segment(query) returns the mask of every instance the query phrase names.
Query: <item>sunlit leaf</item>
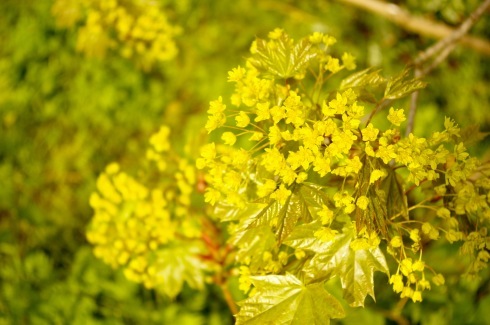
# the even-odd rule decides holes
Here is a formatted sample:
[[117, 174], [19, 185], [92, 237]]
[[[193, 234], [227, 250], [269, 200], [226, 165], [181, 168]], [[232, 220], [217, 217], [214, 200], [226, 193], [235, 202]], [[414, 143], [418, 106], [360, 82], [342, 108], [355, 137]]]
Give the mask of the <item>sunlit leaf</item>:
[[313, 235], [321, 226], [320, 222], [316, 221], [310, 223], [297, 226], [284, 243], [285, 244], [296, 249], [296, 248], [313, 251], [313, 252], [318, 253], [322, 252], [324, 249], [325, 243], [321, 241]]
[[251, 216], [255, 216], [259, 213], [264, 209], [265, 204], [251, 204], [247, 205], [243, 210], [235, 206], [225, 204], [221, 202], [216, 204], [213, 214], [222, 221], [226, 221], [241, 220], [245, 216], [249, 217]]
[[204, 280], [205, 276], [203, 270], [207, 268], [204, 263], [198, 258], [198, 254], [202, 252], [199, 246], [189, 244], [179, 243], [161, 250], [157, 254], [154, 264], [157, 268], [158, 276], [162, 278], [163, 284], [157, 288], [162, 291], [170, 297], [175, 297], [182, 289], [184, 282], [188, 283], [190, 287], [197, 289], [202, 289], [204, 285]]
[[263, 209], [260, 213], [256, 214], [255, 219], [250, 225], [250, 228], [266, 225], [270, 225], [276, 234], [279, 244], [287, 238], [299, 221], [308, 222], [312, 221], [312, 215], [313, 211], [321, 207], [321, 205], [326, 203], [328, 199], [325, 194], [319, 188], [311, 184], [309, 185], [297, 185], [292, 188], [292, 193], [283, 205], [276, 201], [273, 201]]
[[460, 141], [462, 141], [465, 145], [467, 147], [471, 146], [478, 143], [489, 135], [490, 135], [490, 132], [482, 132], [480, 131], [480, 127], [478, 124], [474, 124], [466, 127], [460, 130], [460, 137], [461, 135]]
[[310, 60], [316, 56], [315, 52], [311, 51], [311, 43], [306, 39], [301, 40], [295, 44], [285, 33], [280, 38], [274, 41], [274, 46], [270, 46], [271, 43], [262, 39], [256, 39], [256, 51], [251, 59], [251, 63], [258, 69], [269, 73], [273, 76], [286, 79], [302, 73], [305, 69]]
[[239, 312], [236, 316], [237, 324], [278, 324], [330, 324], [330, 319], [344, 317], [345, 313], [340, 303], [324, 289], [323, 283], [318, 283], [307, 285], [303, 284], [298, 278], [290, 274], [285, 275], [278, 275], [256, 276], [252, 277], [252, 282], [256, 289], [256, 293], [251, 297], [239, 303], [241, 307]]
[[399, 214], [407, 219], [408, 215], [407, 199], [404, 193], [403, 187], [399, 177], [396, 172], [391, 169], [388, 169], [388, 174], [386, 178], [381, 182], [381, 187], [386, 194], [386, 207], [387, 217], [392, 217]]
[[370, 68], [363, 70], [352, 74], [346, 78], [341, 82], [340, 89], [352, 88], [356, 87], [377, 86], [386, 82], [385, 78], [379, 75], [380, 70], [374, 70]]
[[374, 299], [374, 284], [373, 275], [376, 270], [388, 274], [389, 272], [384, 255], [379, 248], [354, 250], [350, 246], [351, 241], [356, 238], [354, 229], [352, 227], [344, 228], [343, 233], [338, 235], [334, 240], [327, 242], [321, 242], [313, 235], [316, 227], [313, 223], [309, 225], [303, 225], [297, 228], [285, 243], [294, 248], [300, 248], [306, 250], [311, 250], [316, 253], [312, 259], [306, 264], [303, 270], [305, 277], [309, 279], [308, 282], [323, 281], [327, 280], [336, 276], [340, 277], [344, 294], [344, 297], [351, 306], [363, 306], [365, 298], [368, 294]]
[[410, 70], [406, 69], [398, 75], [389, 79], [384, 94], [384, 98], [389, 99], [395, 99], [403, 97], [415, 91], [426, 87], [427, 83], [426, 83], [419, 79], [414, 79], [409, 76]]
[[371, 186], [366, 195], [369, 199], [369, 203], [366, 210], [363, 210], [359, 208], [356, 208], [356, 227], [357, 231], [361, 230], [365, 227], [370, 231], [380, 232], [383, 237], [388, 237], [388, 229], [387, 220], [388, 216], [387, 207], [387, 196], [385, 191], [376, 187], [377, 186]]
[[297, 192], [301, 199], [305, 201], [308, 205], [308, 207], [316, 207], [320, 208], [324, 205], [328, 205], [326, 204], [332, 201], [322, 189], [321, 187], [315, 184], [309, 183], [303, 183], [299, 188]]

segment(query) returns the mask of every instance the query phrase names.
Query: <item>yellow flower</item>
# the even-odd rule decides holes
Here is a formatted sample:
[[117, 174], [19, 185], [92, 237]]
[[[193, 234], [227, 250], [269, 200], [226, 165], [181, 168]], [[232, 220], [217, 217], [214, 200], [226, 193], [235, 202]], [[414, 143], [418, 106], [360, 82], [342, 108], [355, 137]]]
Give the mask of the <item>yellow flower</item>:
[[305, 251], [299, 248], [297, 248], [294, 253], [295, 257], [299, 260], [303, 259], [306, 255]]
[[166, 126], [162, 126], [158, 132], [154, 134], [150, 137], [150, 143], [157, 152], [161, 152], [168, 151], [170, 148], [170, 143], [168, 139], [168, 137], [170, 133], [170, 129]]
[[314, 44], [317, 44], [322, 42], [324, 36], [323, 33], [318, 32], [314, 32], [313, 34], [309, 36], [309, 41]]
[[403, 242], [401, 237], [399, 236], [395, 236], [391, 239], [390, 244], [391, 246], [395, 248], [400, 247], [402, 246]]
[[375, 128], [374, 127], [372, 123], [368, 123], [370, 124], [365, 128], [362, 131], [361, 129], [362, 137], [363, 141], [375, 141], [379, 132], [379, 130]]
[[220, 95], [219, 98], [216, 100], [210, 102], [210, 105], [208, 110], [207, 113], [213, 115], [219, 114], [224, 112], [227, 106], [222, 103], [222, 98]]
[[264, 135], [263, 133], [259, 132], [253, 132], [252, 136], [248, 139], [251, 141], [258, 141], [262, 139]]
[[207, 122], [205, 126], [205, 129], [210, 133], [214, 130], [225, 124], [226, 120], [226, 116], [222, 113], [221, 114], [217, 114], [208, 116], [208, 118]]
[[402, 275], [398, 274], [395, 274], [390, 277], [389, 283], [393, 285], [393, 290], [397, 293], [403, 292], [402, 291], [404, 287]]
[[369, 199], [365, 196], [360, 196], [357, 200], [356, 204], [360, 209], [365, 210], [366, 210], [369, 203]]
[[419, 233], [419, 229], [412, 229], [410, 232], [410, 238], [416, 243], [418, 243], [421, 239]]
[[388, 120], [393, 124], [397, 126], [399, 126], [401, 122], [405, 121], [406, 120], [403, 109], [395, 110], [392, 106], [389, 111]]
[[269, 140], [271, 145], [274, 145], [280, 142], [282, 138], [282, 135], [280, 130], [278, 126], [277, 125], [273, 125], [269, 130], [269, 136], [268, 134]]
[[307, 180], [308, 176], [308, 174], [304, 172], [300, 172], [296, 178], [296, 183], [302, 183]]
[[325, 66], [325, 70], [330, 71], [333, 73], [335, 73], [339, 71], [340, 69], [339, 59], [329, 56], [327, 60], [327, 62]]
[[275, 28], [274, 30], [268, 33], [268, 37], [271, 39], [278, 39], [284, 34], [284, 30], [280, 28]]
[[446, 131], [449, 135], [453, 135], [457, 137], [460, 137], [460, 130], [455, 122], [449, 118], [445, 117], [445, 121], [444, 124]]
[[356, 67], [355, 61], [355, 57], [352, 54], [348, 53], [345, 52], [342, 56], [342, 60], [344, 67], [348, 70], [354, 70]]
[[425, 267], [425, 263], [423, 261], [419, 260], [414, 263], [413, 263], [412, 267], [414, 271], [418, 271], [421, 272], [423, 271]]
[[228, 82], [237, 82], [241, 81], [244, 77], [246, 73], [246, 70], [243, 68], [239, 66], [235, 68], [228, 72]]
[[281, 184], [279, 188], [270, 195], [271, 198], [276, 200], [277, 201], [282, 205], [284, 205], [291, 194], [291, 191], [286, 188], [284, 184]]
[[444, 276], [442, 274], [439, 274], [435, 275], [432, 279], [433, 283], [438, 286], [444, 285], [445, 281]]
[[326, 205], [322, 205], [322, 209], [318, 212], [318, 214], [321, 218], [322, 224], [327, 225], [325, 224], [330, 224], [333, 220], [334, 214]]
[[215, 159], [216, 155], [216, 150], [215, 143], [213, 142], [203, 146], [201, 149], [201, 157], [202, 157], [207, 160], [211, 160]]
[[245, 112], [241, 111], [240, 111], [238, 116], [235, 117], [237, 127], [239, 127], [243, 128], [247, 127], [250, 122], [250, 118], [249, 117]]
[[314, 168], [312, 169], [316, 172], [322, 177], [329, 173], [331, 171], [330, 164], [330, 159], [325, 157], [319, 156], [317, 156], [314, 161], [313, 164]]
[[280, 106], [275, 106], [270, 109], [270, 113], [273, 119], [274, 123], [275, 124], [276, 124], [281, 120], [285, 118], [286, 118], [286, 111], [284, 107]]
[[276, 183], [275, 181], [270, 179], [266, 179], [264, 183], [258, 186], [257, 191], [257, 195], [260, 197], [264, 197], [268, 195], [273, 192], [276, 188]]
[[269, 109], [270, 103], [268, 102], [264, 103], [258, 103], [256, 106], [256, 111], [257, 117], [256, 115], [255, 121], [258, 122], [264, 120], [266, 120], [270, 118], [270, 111]]
[[389, 163], [390, 160], [396, 158], [397, 158], [397, 154], [394, 151], [394, 146], [392, 145], [380, 145], [377, 152], [376, 153], [376, 157], [381, 158], [385, 164]]
[[412, 274], [413, 270], [412, 265], [413, 267], [412, 259], [410, 258], [404, 258], [400, 264], [400, 271], [404, 274], [402, 275], [408, 276], [411, 272]]
[[233, 145], [236, 141], [236, 137], [234, 133], [230, 132], [224, 132], [222, 135], [221, 139], [223, 140], [225, 144], [229, 145]]
[[386, 175], [386, 172], [383, 170], [376, 169], [374, 170], [373, 170], [370, 176], [370, 184], [372, 184], [378, 180]]
[[327, 46], [335, 44], [337, 40], [332, 36], [326, 35], [324, 35], [322, 40], [325, 45]]
[[413, 302], [421, 302], [422, 300], [422, 296], [420, 291], [414, 291], [412, 296], [411, 298]]
[[314, 234], [315, 237], [324, 242], [327, 242], [333, 240], [338, 233], [339, 232], [328, 227], [322, 227], [321, 229], [317, 230]]

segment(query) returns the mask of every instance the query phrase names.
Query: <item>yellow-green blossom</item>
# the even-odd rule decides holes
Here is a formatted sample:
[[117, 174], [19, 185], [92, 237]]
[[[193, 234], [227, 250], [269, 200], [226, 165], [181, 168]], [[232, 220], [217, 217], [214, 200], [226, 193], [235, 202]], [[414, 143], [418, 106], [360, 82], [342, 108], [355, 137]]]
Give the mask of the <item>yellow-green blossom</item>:
[[399, 126], [401, 123], [402, 122], [406, 120], [403, 109], [401, 109], [395, 110], [392, 106], [389, 111], [388, 120], [393, 124], [397, 126]]

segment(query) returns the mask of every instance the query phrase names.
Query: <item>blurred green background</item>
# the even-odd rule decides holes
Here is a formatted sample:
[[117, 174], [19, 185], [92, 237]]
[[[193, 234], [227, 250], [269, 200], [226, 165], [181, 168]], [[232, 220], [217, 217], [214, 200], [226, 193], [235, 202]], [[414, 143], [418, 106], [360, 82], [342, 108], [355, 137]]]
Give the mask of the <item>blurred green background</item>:
[[[329, 33], [338, 39], [337, 50], [355, 54], [360, 70], [371, 65], [382, 67], [385, 76], [398, 72], [422, 50], [434, 43], [432, 39], [406, 31], [383, 18], [338, 1], [250, 0], [158, 0], [172, 25], [180, 26], [182, 32], [174, 38], [179, 52], [174, 59], [143, 69], [133, 59], [125, 59], [116, 51], [110, 51], [102, 58], [91, 58], [76, 50], [77, 37], [84, 18], [69, 28], [60, 27], [52, 12], [53, 0], [1, 0], [0, 5], [0, 324], [230, 324], [234, 321], [217, 289], [210, 287], [204, 292], [184, 291], [174, 302], [129, 281], [94, 257], [85, 238], [85, 228], [92, 215], [87, 199], [95, 187], [96, 176], [111, 162], [118, 161], [129, 169], [136, 168], [151, 134], [164, 124], [174, 127], [174, 141], [195, 134], [204, 123], [208, 102], [233, 90], [227, 83], [227, 71], [242, 63], [254, 38], [280, 26], [297, 38], [316, 31]], [[444, 116], [452, 116], [462, 127], [478, 123], [483, 131], [490, 131], [490, 57], [460, 45], [427, 79], [429, 86], [420, 96], [415, 132], [422, 135], [442, 129]], [[409, 305], [403, 313], [415, 323], [430, 324], [455, 323], [489, 323], [483, 311], [490, 306], [487, 289], [456, 284], [452, 292], [433, 292], [422, 305]], [[481, 3], [475, 0], [409, 0], [394, 2], [414, 14], [456, 27]], [[369, 309], [353, 311], [344, 323], [389, 323], [384, 313], [396, 307], [385, 292], [392, 289], [387, 285], [379, 291], [378, 304]], [[470, 33], [490, 41], [490, 15], [485, 15]], [[440, 260], [441, 268], [454, 269], [457, 278], [457, 263], [445, 257], [451, 252], [435, 250], [434, 259]], [[472, 153], [489, 158], [489, 139], [471, 147]], [[398, 106], [409, 107], [405, 101]]]

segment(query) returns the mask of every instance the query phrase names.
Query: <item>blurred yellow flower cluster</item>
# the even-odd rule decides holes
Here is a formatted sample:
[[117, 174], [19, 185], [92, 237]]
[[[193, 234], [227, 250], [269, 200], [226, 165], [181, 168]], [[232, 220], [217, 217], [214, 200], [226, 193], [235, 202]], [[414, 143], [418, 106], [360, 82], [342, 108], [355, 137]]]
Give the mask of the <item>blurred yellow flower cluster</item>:
[[172, 151], [168, 137], [171, 130], [164, 126], [150, 138], [150, 147], [147, 152], [147, 161], [156, 165], [155, 171], [149, 173], [159, 181], [152, 181], [138, 174], [141, 181], [122, 171], [117, 163], [110, 164], [97, 180], [97, 191], [91, 195], [90, 204], [95, 213], [87, 232], [87, 238], [94, 246], [94, 255], [115, 268], [122, 267], [127, 278], [133, 281], [142, 283], [148, 288], [165, 286], [168, 279], [162, 275], [163, 270], [169, 267], [168, 250], [195, 242], [194, 257], [198, 261], [198, 255], [207, 253], [199, 243], [201, 235], [201, 212], [193, 210], [191, 197], [196, 184], [195, 167]]
[[158, 4], [152, 1], [88, 0], [77, 0], [73, 1], [61, 0], [56, 0], [52, 8], [52, 12], [57, 19], [58, 25], [65, 27], [71, 27], [84, 16], [84, 25], [78, 30], [77, 50], [93, 57], [104, 57], [109, 49], [117, 51], [124, 57], [133, 59], [145, 69], [150, 69], [156, 62], [171, 60], [176, 56], [178, 51], [173, 37], [178, 34], [180, 29], [169, 24], [166, 14]]

